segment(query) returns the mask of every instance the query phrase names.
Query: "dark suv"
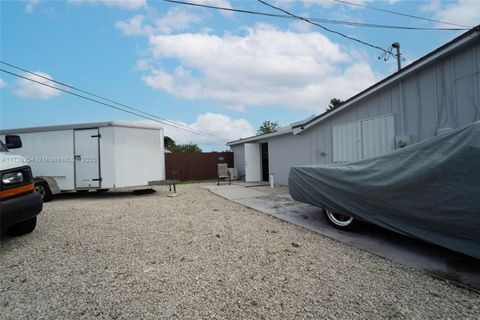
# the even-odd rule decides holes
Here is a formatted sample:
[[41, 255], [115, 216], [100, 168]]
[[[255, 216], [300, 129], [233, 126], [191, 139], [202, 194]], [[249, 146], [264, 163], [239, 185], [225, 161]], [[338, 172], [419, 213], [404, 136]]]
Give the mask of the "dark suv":
[[34, 183], [31, 169], [24, 158], [18, 155], [14, 155], [8, 152], [8, 148], [17, 148], [21, 147], [21, 139], [17, 136], [6, 136], [6, 145], [0, 141], [0, 233], [5, 232], [14, 236], [21, 235], [32, 232], [36, 226], [37, 216], [42, 210], [43, 206], [42, 197], [39, 193], [35, 192]]

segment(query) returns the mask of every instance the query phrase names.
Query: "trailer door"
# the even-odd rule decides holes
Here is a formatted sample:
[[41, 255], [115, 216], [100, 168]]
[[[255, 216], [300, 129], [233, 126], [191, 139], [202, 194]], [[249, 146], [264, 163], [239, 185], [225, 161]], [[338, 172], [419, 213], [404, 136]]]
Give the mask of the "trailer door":
[[101, 180], [100, 176], [99, 157], [99, 139], [100, 137], [98, 128], [93, 129], [82, 129], [74, 130], [75, 178], [75, 188], [100, 188], [100, 184]]

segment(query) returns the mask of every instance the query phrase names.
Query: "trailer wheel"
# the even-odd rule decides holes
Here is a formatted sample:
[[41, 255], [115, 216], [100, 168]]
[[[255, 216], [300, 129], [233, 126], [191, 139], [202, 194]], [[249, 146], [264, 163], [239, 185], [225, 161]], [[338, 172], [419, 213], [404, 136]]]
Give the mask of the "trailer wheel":
[[102, 193], [107, 192], [110, 190], [107, 188], [103, 188], [101, 189], [96, 189], [97, 192]]
[[43, 202], [48, 202], [52, 200], [53, 196], [49, 186], [47, 182], [43, 180], [39, 180], [35, 182], [35, 191], [36, 191], [42, 195]]
[[37, 216], [34, 217], [27, 220], [16, 224], [10, 227], [7, 232], [10, 236], [20, 236], [25, 234], [30, 233], [35, 229], [37, 220]]
[[351, 216], [336, 212], [326, 208], [327, 209], [323, 209], [323, 210], [328, 222], [334, 227], [341, 230], [349, 231], [354, 229], [357, 225], [358, 221], [356, 220], [352, 217]]

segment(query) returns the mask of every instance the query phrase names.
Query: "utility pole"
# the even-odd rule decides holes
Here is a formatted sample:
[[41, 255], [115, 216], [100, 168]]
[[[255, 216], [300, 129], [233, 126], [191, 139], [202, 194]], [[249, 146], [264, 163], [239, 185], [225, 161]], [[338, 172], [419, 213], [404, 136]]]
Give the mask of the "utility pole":
[[397, 63], [398, 71], [402, 70], [401, 69], [401, 58], [400, 47], [400, 43], [398, 42], [394, 42], [391, 46], [396, 49], [396, 53]]

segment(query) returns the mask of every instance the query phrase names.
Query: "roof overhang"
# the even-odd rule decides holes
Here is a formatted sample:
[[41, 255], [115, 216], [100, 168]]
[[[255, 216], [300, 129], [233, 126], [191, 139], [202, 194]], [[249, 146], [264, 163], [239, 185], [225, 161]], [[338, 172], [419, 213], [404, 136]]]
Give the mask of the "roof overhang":
[[121, 120], [119, 121], [100, 122], [86, 123], [71, 124], [59, 125], [48, 126], [32, 127], [20, 128], [6, 129], [0, 130], [0, 134], [28, 133], [34, 132], [55, 131], [77, 129], [84, 129], [104, 127], [115, 127], [138, 128], [143, 129], [162, 130], [163, 132], [163, 128], [156, 124], [143, 122], [131, 121], [125, 121]]
[[228, 146], [232, 146], [247, 143], [252, 143], [256, 142], [275, 137], [287, 134], [291, 134], [292, 132], [291, 127], [288, 127], [283, 130], [271, 133], [259, 135], [254, 136], [229, 142], [227, 144]]

